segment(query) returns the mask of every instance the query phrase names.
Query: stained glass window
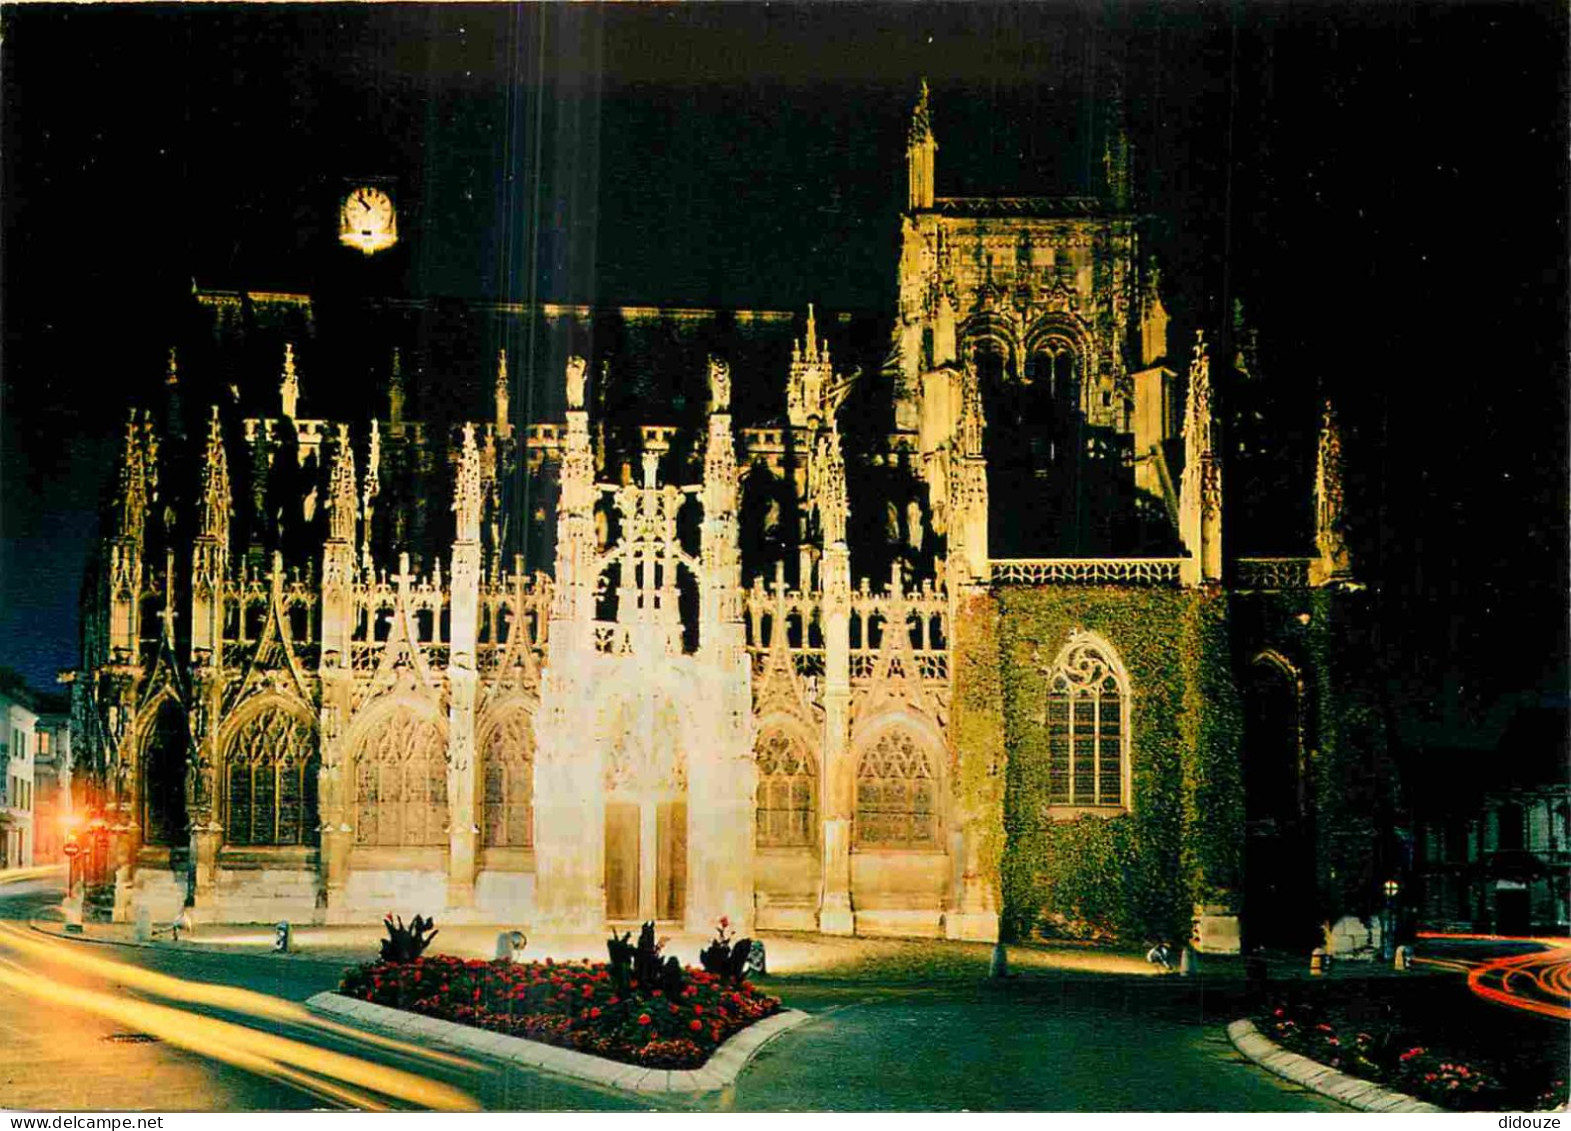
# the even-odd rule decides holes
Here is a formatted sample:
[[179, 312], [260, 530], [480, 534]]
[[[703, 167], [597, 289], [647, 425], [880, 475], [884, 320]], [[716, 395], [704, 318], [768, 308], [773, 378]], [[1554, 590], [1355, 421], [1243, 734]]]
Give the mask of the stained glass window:
[[1049, 800], [1054, 805], [1127, 808], [1128, 685], [1110, 647], [1078, 633], [1060, 655], [1049, 675], [1046, 712]]
[[908, 731], [893, 729], [884, 732], [875, 744], [864, 751], [858, 761], [856, 787], [856, 841], [859, 846], [886, 848], [930, 848], [938, 845], [937, 785], [933, 764], [927, 752]]
[[314, 729], [310, 721], [282, 710], [271, 709], [258, 712], [240, 727], [228, 746], [224, 769], [226, 842], [235, 845], [289, 845], [314, 844], [318, 842], [317, 789], [318, 755], [315, 748]]
[[442, 727], [436, 720], [400, 705], [386, 722], [361, 744], [356, 760], [357, 815], [355, 843], [363, 845], [406, 846], [434, 846], [448, 843], [447, 808], [446, 738]]
[[778, 847], [810, 846], [816, 841], [817, 809], [817, 767], [810, 753], [780, 730], [769, 730], [759, 740], [757, 746], [756, 842], [759, 846]]
[[487, 734], [482, 753], [483, 777], [483, 844], [487, 847], [531, 847], [533, 843], [532, 801], [533, 779], [533, 751], [530, 715], [520, 707], [509, 711]]

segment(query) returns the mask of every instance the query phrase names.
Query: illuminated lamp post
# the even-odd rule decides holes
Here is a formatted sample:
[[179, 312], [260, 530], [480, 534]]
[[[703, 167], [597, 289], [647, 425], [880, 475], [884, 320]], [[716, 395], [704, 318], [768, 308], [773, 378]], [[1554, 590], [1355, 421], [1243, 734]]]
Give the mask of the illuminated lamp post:
[[76, 859], [82, 849], [77, 840], [76, 834], [74, 830], [68, 832], [62, 849], [67, 861], [67, 886], [65, 908], [67, 930], [79, 932], [82, 928], [82, 905], [75, 902], [75, 893], [77, 868]]
[[1389, 962], [1395, 957], [1395, 930], [1396, 926], [1395, 901], [1402, 887], [1397, 879], [1388, 879], [1384, 884], [1385, 905], [1382, 938], [1382, 959]]

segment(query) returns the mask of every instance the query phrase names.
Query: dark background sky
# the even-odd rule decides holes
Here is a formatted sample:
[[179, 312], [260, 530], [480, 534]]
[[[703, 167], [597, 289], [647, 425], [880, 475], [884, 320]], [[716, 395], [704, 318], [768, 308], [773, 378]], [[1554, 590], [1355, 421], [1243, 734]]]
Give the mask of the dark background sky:
[[[1222, 328], [1235, 298], [1261, 335], [1261, 366], [1301, 443], [1306, 407], [1329, 392], [1347, 423], [1356, 539], [1379, 597], [1388, 662], [1406, 710], [1426, 710], [1450, 693], [1475, 710], [1523, 689], [1564, 689], [1567, 651], [1567, 26], [1560, 5], [748, 5], [620, 8], [11, 6], [3, 10], [3, 397], [0, 401], [0, 659], [42, 686], [75, 661], [76, 594], [125, 405], [158, 385], [172, 321], [194, 278], [208, 286], [327, 291], [344, 286], [485, 298], [872, 310], [891, 307], [906, 120], [919, 78], [932, 83], [940, 195], [1076, 192], [1097, 187], [1107, 99], [1123, 90], [1143, 206], [1152, 213], [1176, 333]], [[333, 241], [336, 197], [349, 177], [393, 177], [404, 240], [369, 277], [355, 278]]]

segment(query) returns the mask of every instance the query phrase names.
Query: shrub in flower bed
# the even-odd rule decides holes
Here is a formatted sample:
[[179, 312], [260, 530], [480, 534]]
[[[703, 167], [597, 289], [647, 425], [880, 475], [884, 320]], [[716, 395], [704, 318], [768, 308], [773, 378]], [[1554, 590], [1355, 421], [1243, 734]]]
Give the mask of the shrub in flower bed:
[[488, 961], [435, 954], [406, 963], [377, 962], [352, 969], [341, 979], [340, 994], [480, 1028], [561, 1046], [632, 1064], [681, 1069], [698, 1067], [727, 1037], [780, 1010], [780, 1000], [759, 991], [752, 983], [687, 967], [678, 983], [670, 981], [663, 962], [653, 983], [619, 975], [609, 964]]
[[1505, 1079], [1502, 1067], [1477, 1058], [1418, 1043], [1395, 1022], [1370, 1025], [1368, 1030], [1344, 1023], [1342, 1019], [1302, 1002], [1279, 1005], [1255, 1020], [1258, 1030], [1281, 1046], [1347, 1074], [1363, 1078], [1444, 1107], [1461, 1110], [1494, 1110], [1527, 1107], [1539, 1110], [1562, 1108], [1567, 1101], [1565, 1080], [1554, 1080], [1547, 1089], [1527, 1094], [1521, 1082]]

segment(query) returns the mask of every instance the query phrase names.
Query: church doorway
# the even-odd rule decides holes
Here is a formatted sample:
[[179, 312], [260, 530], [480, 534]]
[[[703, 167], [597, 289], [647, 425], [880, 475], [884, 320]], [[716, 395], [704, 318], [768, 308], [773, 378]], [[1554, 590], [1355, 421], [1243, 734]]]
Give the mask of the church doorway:
[[670, 695], [648, 694], [624, 697], [601, 717], [608, 746], [605, 768], [604, 884], [607, 920], [621, 925], [650, 921], [682, 922], [686, 909], [688, 838], [686, 768], [679, 713]]
[[605, 889], [608, 920], [619, 924], [652, 920], [681, 922], [685, 913], [687, 857], [686, 801], [671, 799], [637, 801], [609, 800], [606, 806], [605, 839]]
[[1319, 942], [1311, 814], [1304, 740], [1303, 687], [1296, 667], [1275, 653], [1264, 653], [1251, 664], [1244, 685], [1244, 764], [1246, 828], [1244, 914], [1245, 941], [1250, 948], [1305, 950]]

